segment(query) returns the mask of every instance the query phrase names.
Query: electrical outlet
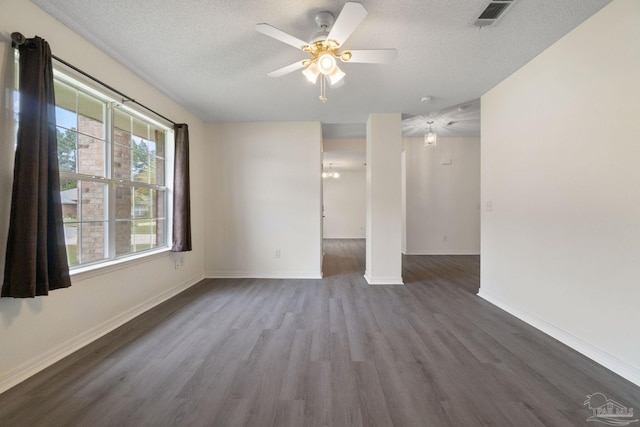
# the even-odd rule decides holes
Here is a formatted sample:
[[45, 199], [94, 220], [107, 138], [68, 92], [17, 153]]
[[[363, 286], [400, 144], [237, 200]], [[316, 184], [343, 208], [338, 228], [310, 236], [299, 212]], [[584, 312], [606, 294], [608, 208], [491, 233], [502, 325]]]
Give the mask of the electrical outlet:
[[448, 241], [448, 236], [446, 235], [443, 236], [443, 241], [446, 242]]
[[177, 269], [175, 270], [180, 269], [181, 265], [179, 260], [176, 260], [175, 263], [175, 269]]
[[275, 258], [279, 258], [277, 259], [281, 258], [281, 251], [280, 249], [276, 249], [275, 254]]

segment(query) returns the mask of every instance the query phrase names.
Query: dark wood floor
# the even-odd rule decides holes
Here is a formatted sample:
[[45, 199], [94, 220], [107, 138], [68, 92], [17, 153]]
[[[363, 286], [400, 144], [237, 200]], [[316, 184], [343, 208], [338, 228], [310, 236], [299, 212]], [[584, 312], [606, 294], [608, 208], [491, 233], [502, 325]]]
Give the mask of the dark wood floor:
[[640, 412], [640, 389], [476, 296], [479, 284], [479, 256], [415, 256], [403, 258], [405, 286], [368, 286], [364, 280], [364, 240], [328, 240], [325, 245], [324, 280], [263, 280], [259, 279], [207, 280], [148, 312], [0, 396], [0, 425], [7, 426], [473, 426], [584, 426], [591, 412], [583, 404], [588, 394], [598, 392]]

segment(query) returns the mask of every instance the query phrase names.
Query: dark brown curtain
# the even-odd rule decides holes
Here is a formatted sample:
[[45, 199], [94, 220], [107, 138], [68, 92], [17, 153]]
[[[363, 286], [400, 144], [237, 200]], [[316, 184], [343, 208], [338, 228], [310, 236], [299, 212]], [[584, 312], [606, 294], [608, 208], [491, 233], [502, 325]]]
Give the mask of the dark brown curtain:
[[3, 283], [1, 296], [22, 298], [47, 295], [50, 290], [71, 286], [64, 237], [57, 152], [55, 106], [52, 61], [51, 51], [47, 42], [36, 36], [19, 46], [19, 75], [20, 111], [9, 229]]
[[192, 251], [190, 211], [190, 191], [189, 168], [189, 136], [187, 124], [174, 124], [175, 148], [174, 173], [173, 221], [173, 242], [172, 251], [177, 252]]

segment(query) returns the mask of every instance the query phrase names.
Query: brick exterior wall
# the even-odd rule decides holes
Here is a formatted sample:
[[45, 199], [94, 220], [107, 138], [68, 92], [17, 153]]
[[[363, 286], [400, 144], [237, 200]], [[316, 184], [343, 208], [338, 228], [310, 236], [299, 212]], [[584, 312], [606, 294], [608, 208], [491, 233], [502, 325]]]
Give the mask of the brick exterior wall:
[[[145, 210], [145, 218], [137, 221], [134, 215], [135, 190], [131, 186], [117, 184], [119, 180], [128, 181], [136, 179], [132, 175], [132, 134], [126, 130], [114, 128], [113, 142], [112, 177], [115, 181], [115, 254], [121, 255], [165, 244], [162, 221], [156, 221], [157, 216], [165, 214], [164, 193], [149, 189], [142, 192], [154, 195], [152, 208]], [[107, 217], [106, 206], [106, 185], [100, 182], [81, 181], [77, 190], [78, 205], [69, 204], [64, 206], [65, 211], [68, 216], [76, 217], [79, 222], [76, 230], [77, 262], [84, 263], [101, 260], [108, 256], [105, 252]], [[77, 173], [100, 177], [104, 177], [106, 172], [105, 157], [104, 127], [103, 123], [90, 117], [78, 114], [77, 153]], [[157, 131], [152, 133], [152, 138], [157, 141], [158, 154], [164, 157], [164, 132]], [[150, 181], [163, 183], [165, 169], [161, 166], [143, 173], [155, 173], [155, 177]], [[161, 204], [157, 203], [158, 192], [162, 200]], [[164, 158], [155, 158], [156, 161], [163, 162]], [[68, 243], [73, 244], [73, 237]]]
[[[82, 181], [79, 190], [79, 205], [82, 223], [80, 232], [79, 259], [84, 263], [104, 259], [105, 237], [105, 199], [104, 184]], [[103, 177], [105, 173], [104, 141], [87, 135], [104, 136], [104, 124], [98, 121], [82, 115], [78, 115], [77, 160], [78, 173]]]
[[[116, 255], [124, 254], [132, 252], [132, 223], [130, 222], [132, 213], [132, 195], [133, 191], [131, 187], [121, 185], [117, 185], [115, 198], [116, 222]], [[118, 128], [114, 128], [113, 136], [114, 150], [114, 157], [112, 161], [113, 167], [113, 177], [116, 181], [121, 180], [127, 181], [131, 179], [131, 136], [130, 132]]]

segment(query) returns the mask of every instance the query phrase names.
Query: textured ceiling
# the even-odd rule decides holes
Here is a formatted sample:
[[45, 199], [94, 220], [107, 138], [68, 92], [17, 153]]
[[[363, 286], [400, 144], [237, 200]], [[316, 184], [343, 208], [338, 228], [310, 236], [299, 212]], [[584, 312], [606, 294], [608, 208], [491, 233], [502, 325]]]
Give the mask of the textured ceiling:
[[[328, 102], [318, 101], [319, 88], [307, 82], [299, 71], [279, 78], [267, 77], [267, 73], [307, 57], [305, 53], [255, 31], [255, 24], [265, 22], [306, 41], [317, 29], [313, 18], [318, 11], [327, 10], [337, 16], [345, 1], [323, 0], [310, 1], [288, 0], [261, 1], [199, 0], [163, 1], [153, 0], [33, 0], [37, 5], [93, 43], [205, 121], [322, 121], [325, 136], [337, 137], [364, 136], [364, 125], [370, 113], [399, 112], [405, 117], [405, 134], [416, 131], [425, 120], [414, 116], [457, 114], [466, 127], [451, 125], [446, 130], [452, 136], [472, 135], [470, 118], [455, 108], [473, 101], [479, 118], [478, 98], [502, 80], [611, 1], [609, 0], [518, 0], [495, 27], [478, 29], [470, 24], [488, 4], [488, 0], [362, 0], [369, 14], [343, 46], [351, 49], [397, 48], [399, 57], [390, 65], [342, 64], [346, 84], [340, 88], [328, 90]], [[431, 103], [420, 102], [424, 96], [434, 97]], [[478, 119], [474, 133], [479, 134]]]

